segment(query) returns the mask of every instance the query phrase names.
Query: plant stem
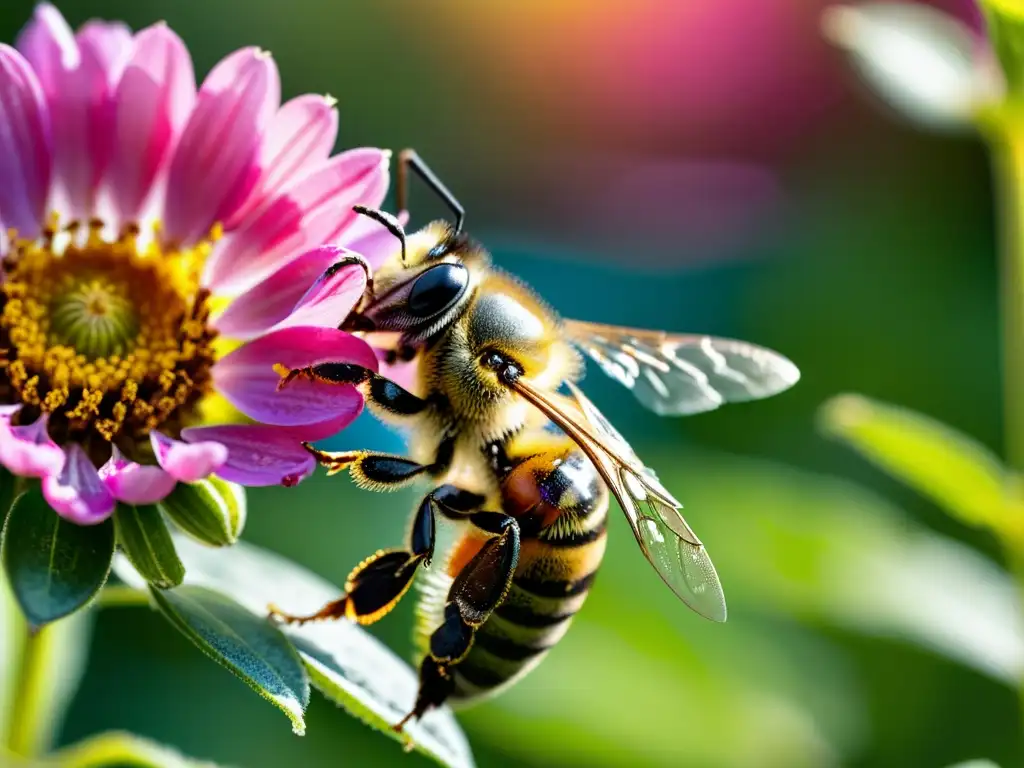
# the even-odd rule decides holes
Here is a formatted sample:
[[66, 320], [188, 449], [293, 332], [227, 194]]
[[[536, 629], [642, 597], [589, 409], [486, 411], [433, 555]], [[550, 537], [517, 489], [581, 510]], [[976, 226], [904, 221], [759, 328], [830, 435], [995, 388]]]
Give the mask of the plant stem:
[[15, 681], [7, 731], [8, 747], [11, 752], [27, 757], [36, 756], [45, 746], [46, 735], [44, 722], [51, 691], [50, 678], [55, 669], [53, 651], [55, 647], [53, 626], [36, 630], [25, 624], [24, 640], [15, 672]]
[[1011, 124], [993, 143], [997, 186], [996, 195], [1001, 234], [1000, 238], [1001, 272], [1000, 276], [1002, 333], [1003, 409], [1005, 459], [1008, 466], [1016, 472], [1024, 472], [1024, 127]]
[[[1024, 124], [1008, 113], [999, 131], [989, 137], [992, 146], [996, 184], [995, 195], [1000, 234], [1000, 298], [1002, 341], [1004, 458], [1009, 469], [1019, 475], [1024, 474]], [[1024, 606], [1024, 543], [1019, 535], [1004, 538], [1009, 563], [1015, 574], [1020, 601]], [[1021, 716], [1024, 720], [1024, 676], [1018, 682], [1018, 699]], [[1006, 492], [1017, 493], [1020, 486], [1015, 482]]]

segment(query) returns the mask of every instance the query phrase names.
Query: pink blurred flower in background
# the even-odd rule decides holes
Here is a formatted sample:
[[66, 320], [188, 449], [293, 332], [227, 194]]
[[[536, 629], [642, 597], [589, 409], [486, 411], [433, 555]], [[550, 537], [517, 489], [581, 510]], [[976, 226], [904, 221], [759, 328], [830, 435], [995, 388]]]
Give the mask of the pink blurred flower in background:
[[74, 33], [54, 6], [41, 5], [13, 48], [0, 44], [0, 232], [3, 280], [0, 290], [0, 346], [5, 354], [0, 381], [0, 463], [16, 475], [41, 478], [46, 500], [66, 519], [85, 524], [102, 521], [122, 502], [156, 503], [181, 482], [198, 481], [211, 473], [245, 485], [292, 484], [310, 473], [314, 463], [300, 441], [325, 438], [349, 424], [363, 408], [362, 396], [353, 389], [301, 381], [279, 394], [274, 364], [297, 368], [325, 360], [345, 360], [376, 369], [376, 355], [366, 343], [335, 328], [365, 291], [366, 271], [343, 245], [374, 257], [387, 243], [376, 224], [357, 217], [352, 205], [380, 206], [388, 186], [388, 152], [361, 148], [332, 156], [338, 121], [331, 99], [306, 94], [281, 105], [278, 70], [268, 53], [248, 47], [223, 58], [197, 89], [189, 51], [176, 34], [161, 23], [133, 34], [124, 24], [92, 21]]

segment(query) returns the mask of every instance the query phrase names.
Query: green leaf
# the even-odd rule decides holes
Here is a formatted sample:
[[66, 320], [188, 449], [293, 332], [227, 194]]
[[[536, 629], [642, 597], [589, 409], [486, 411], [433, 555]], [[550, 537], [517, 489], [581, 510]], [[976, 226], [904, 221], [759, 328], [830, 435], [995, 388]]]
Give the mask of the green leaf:
[[258, 693], [279, 707], [291, 719], [294, 733], [301, 735], [305, 732], [304, 712], [309, 700], [309, 681], [301, 660], [295, 650], [277, 627], [264, 618], [259, 618], [222, 594], [201, 586], [184, 586], [171, 590], [151, 589], [151, 594], [159, 610], [203, 652], [230, 670]]
[[118, 542], [128, 558], [143, 577], [156, 588], [167, 589], [181, 584], [184, 577], [184, 567], [176, 553], [174, 543], [159, 510], [153, 505], [138, 506], [119, 504], [114, 516]]
[[191, 484], [179, 483], [168, 497], [161, 501], [160, 506], [181, 530], [203, 543], [213, 546], [224, 546], [234, 544], [241, 533], [246, 519], [246, 500], [244, 488], [216, 477], [211, 477]]
[[[404, 737], [394, 733], [390, 727], [412, 708], [418, 687], [418, 673], [364, 629], [350, 622], [339, 621], [281, 628], [298, 649], [314, 684], [325, 696], [382, 733], [403, 743], [410, 738], [412, 746], [442, 764], [454, 768], [472, 768], [474, 761], [466, 738], [448, 707], [430, 711], [420, 721], [407, 724]], [[241, 541], [231, 548], [212, 550], [176, 534], [175, 543], [186, 568], [186, 584], [199, 584], [231, 596], [263, 621], [270, 603], [299, 612], [316, 608], [338, 596], [342, 590], [284, 558]], [[129, 585], [141, 586], [139, 577], [122, 558], [115, 559], [116, 573]]]
[[1001, 65], [1009, 90], [1019, 95], [1024, 84], [1024, 10], [1018, 0], [981, 0], [980, 5], [985, 15], [990, 39]]
[[27, 760], [0, 751], [0, 765], [16, 768], [97, 768], [109, 766], [135, 766], [139, 768], [216, 768], [216, 764], [185, 757], [175, 750], [131, 733], [113, 731], [92, 736], [76, 744], [64, 748], [42, 759]]
[[9, 583], [17, 601], [31, 625], [38, 627], [72, 613], [85, 605], [106, 582], [115, 548], [114, 523], [109, 519], [94, 526], [80, 526], [64, 520], [47, 504], [38, 488], [33, 488], [16, 499], [4, 528], [0, 555]]
[[18, 478], [10, 472], [4, 468], [0, 467], [0, 529], [4, 525], [8, 514], [13, 504], [16, 493]]
[[1007, 532], [1020, 525], [1021, 509], [1009, 499], [1010, 478], [997, 458], [974, 440], [933, 419], [901, 407], [884, 404], [856, 395], [843, 395], [826, 402], [821, 411], [823, 428], [828, 433], [844, 441], [885, 471], [933, 500], [951, 514], [971, 525], [981, 525]]

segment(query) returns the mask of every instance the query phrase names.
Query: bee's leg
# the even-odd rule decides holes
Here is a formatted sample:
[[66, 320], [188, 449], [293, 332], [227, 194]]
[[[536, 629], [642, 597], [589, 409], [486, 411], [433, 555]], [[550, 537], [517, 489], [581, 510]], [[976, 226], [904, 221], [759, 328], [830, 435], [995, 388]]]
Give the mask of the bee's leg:
[[309, 367], [285, 370], [278, 385], [279, 389], [286, 387], [295, 379], [305, 378], [317, 381], [342, 385], [348, 384], [357, 386], [371, 403], [396, 416], [414, 415], [424, 410], [428, 405], [427, 401], [414, 395], [390, 380], [362, 366], [344, 363], [324, 363]]
[[520, 545], [520, 531], [515, 518], [502, 513], [485, 511], [470, 514], [465, 517], [479, 529], [496, 535], [486, 542], [455, 578], [449, 591], [442, 624], [431, 635], [429, 653], [421, 665], [419, 690], [414, 707], [394, 728], [398, 732], [412, 719], [419, 718], [429, 709], [443, 703], [453, 688], [452, 668], [462, 661], [470, 651], [476, 630], [501, 603], [507, 593], [518, 562]]
[[[288, 614], [270, 605], [270, 616], [287, 623], [301, 624], [312, 621], [342, 618], [348, 618], [362, 624], [371, 624], [390, 612], [409, 588], [420, 564], [429, 564], [433, 556], [436, 538], [436, 513], [454, 516], [479, 506], [484, 502], [483, 496], [443, 484], [424, 497], [416, 511], [410, 533], [408, 550], [381, 550], [358, 565], [351, 573], [346, 581], [344, 594], [311, 615]], [[363, 454], [360, 472], [366, 473], [366, 459], [415, 465], [421, 471], [429, 468], [398, 457], [370, 454]], [[398, 485], [404, 483], [407, 478], [399, 478]], [[378, 486], [387, 488], [377, 479]]]

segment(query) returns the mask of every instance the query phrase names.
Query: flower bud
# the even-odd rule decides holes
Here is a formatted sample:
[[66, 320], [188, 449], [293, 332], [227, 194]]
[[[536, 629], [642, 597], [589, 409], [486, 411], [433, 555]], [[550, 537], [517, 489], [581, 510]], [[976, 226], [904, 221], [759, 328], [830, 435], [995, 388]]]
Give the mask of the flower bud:
[[241, 533], [246, 519], [246, 499], [244, 489], [239, 485], [212, 476], [194, 483], [179, 483], [171, 494], [160, 502], [160, 507], [181, 530], [203, 543], [213, 546], [224, 546], [234, 544]]

